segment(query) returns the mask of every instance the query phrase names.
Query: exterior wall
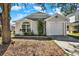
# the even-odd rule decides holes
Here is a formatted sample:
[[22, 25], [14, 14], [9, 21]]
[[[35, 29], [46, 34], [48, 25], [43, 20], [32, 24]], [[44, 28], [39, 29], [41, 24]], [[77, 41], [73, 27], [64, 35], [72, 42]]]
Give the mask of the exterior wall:
[[23, 22], [29, 22], [30, 24], [30, 28], [32, 32], [36, 35], [38, 35], [38, 33], [37, 29], [38, 31], [37, 26], [37, 21], [30, 21], [24, 20], [22, 21], [18, 21], [16, 22], [15, 31], [15, 35], [23, 35], [23, 32], [21, 31]]
[[75, 21], [79, 21], [79, 11], [78, 9], [75, 13]]
[[72, 17], [69, 17], [71, 23], [74, 22], [75, 22], [75, 16], [70, 16]]
[[31, 25], [31, 21], [28, 20], [28, 19], [24, 19], [20, 21], [16, 21], [15, 31], [15, 35], [23, 35], [23, 33], [21, 29], [22, 29], [22, 26], [24, 22], [30, 22], [30, 26]]
[[67, 35], [67, 26], [68, 22], [66, 21], [63, 22], [64, 30], [64, 35]]
[[32, 21], [31, 24], [31, 28], [33, 29], [31, 29], [35, 35], [38, 35], [38, 32], [37, 21]]
[[23, 35], [22, 30], [21, 32], [22, 26], [22, 22], [16, 22], [15, 31], [15, 35]]
[[50, 25], [49, 21], [46, 21], [46, 35], [50, 35], [50, 32], [51, 28], [50, 30]]

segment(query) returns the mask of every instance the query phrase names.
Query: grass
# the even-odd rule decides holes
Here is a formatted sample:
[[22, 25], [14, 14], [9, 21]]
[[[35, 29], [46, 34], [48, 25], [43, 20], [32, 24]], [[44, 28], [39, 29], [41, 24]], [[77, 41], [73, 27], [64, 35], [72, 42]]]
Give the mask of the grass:
[[68, 33], [68, 36], [75, 37], [73, 38], [79, 39], [79, 33]]

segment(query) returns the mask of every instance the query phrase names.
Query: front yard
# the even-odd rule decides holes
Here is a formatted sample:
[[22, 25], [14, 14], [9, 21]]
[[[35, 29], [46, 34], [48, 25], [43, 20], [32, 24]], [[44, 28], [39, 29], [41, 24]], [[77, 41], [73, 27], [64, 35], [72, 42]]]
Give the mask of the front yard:
[[11, 39], [14, 40], [14, 44], [12, 44], [6, 45], [8, 44], [4, 45], [0, 45], [0, 55], [13, 56], [63, 56], [64, 54], [64, 52], [54, 41], [50, 40], [40, 40], [26, 39]]

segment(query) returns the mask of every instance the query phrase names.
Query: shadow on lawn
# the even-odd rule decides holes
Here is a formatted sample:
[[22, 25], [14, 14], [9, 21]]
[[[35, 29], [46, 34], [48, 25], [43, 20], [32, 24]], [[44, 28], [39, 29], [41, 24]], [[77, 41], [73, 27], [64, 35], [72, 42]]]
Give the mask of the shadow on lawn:
[[1, 45], [0, 46], [0, 56], [4, 55], [4, 54], [9, 46], [11, 44], [3, 44]]

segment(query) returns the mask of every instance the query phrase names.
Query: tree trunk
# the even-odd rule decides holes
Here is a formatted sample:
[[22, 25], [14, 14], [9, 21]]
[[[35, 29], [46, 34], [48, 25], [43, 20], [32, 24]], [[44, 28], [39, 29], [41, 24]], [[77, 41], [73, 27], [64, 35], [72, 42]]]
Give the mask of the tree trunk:
[[2, 19], [1, 18], [2, 28], [2, 43], [10, 43], [11, 42], [11, 38], [10, 27], [10, 17], [9, 13], [10, 9], [10, 5], [8, 3], [4, 3], [3, 6]]

